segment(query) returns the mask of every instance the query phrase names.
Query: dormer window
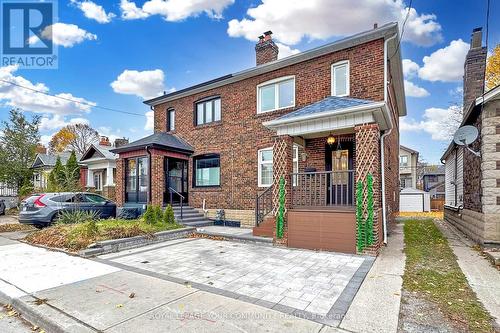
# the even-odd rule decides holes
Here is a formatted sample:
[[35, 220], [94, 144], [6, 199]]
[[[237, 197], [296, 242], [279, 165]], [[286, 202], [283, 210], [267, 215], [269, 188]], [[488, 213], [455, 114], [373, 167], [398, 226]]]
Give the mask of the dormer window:
[[336, 63], [331, 66], [332, 86], [332, 96], [336, 96], [340, 97], [344, 96], [348, 96], [350, 88], [349, 85], [349, 61], [342, 61]]
[[295, 76], [289, 76], [267, 81], [257, 86], [257, 113], [263, 113], [295, 106]]

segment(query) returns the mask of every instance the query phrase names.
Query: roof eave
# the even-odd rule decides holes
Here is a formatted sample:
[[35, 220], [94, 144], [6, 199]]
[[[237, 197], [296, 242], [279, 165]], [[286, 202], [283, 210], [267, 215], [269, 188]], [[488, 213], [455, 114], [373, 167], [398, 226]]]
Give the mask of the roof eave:
[[127, 147], [126, 146], [110, 150], [113, 153], [118, 154], [126, 152], [141, 150], [146, 149], [146, 147], [152, 148], [163, 149], [168, 151], [184, 153], [191, 155], [194, 151], [195, 150], [190, 150], [172, 147], [155, 143], [151, 144], [152, 143], [148, 144], [144, 144], [135, 146], [131, 146]]
[[[184, 89], [168, 94], [144, 101], [144, 103], [150, 106], [155, 106], [167, 102], [208, 90], [272, 71], [321, 56], [327, 54], [382, 38], [387, 38], [399, 32], [397, 23], [390, 23], [381, 27], [363, 32], [320, 47], [306, 51], [281, 59], [229, 75], [213, 82], [214, 80]], [[398, 102], [402, 105], [401, 109], [404, 113], [399, 115], [406, 115], [406, 108], [404, 100], [404, 86], [402, 92], [403, 98], [398, 98]], [[396, 69], [396, 73], [392, 73], [398, 78], [403, 76], [397, 74], [398, 70], [402, 73], [401, 63]], [[399, 47], [397, 51], [400, 60], [401, 58]]]

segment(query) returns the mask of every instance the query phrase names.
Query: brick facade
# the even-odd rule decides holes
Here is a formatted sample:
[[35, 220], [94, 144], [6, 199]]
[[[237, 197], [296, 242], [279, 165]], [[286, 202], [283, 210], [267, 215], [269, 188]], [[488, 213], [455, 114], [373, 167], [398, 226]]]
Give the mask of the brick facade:
[[[172, 108], [176, 111], [176, 128], [172, 133], [178, 135], [188, 142], [195, 150], [194, 156], [210, 153], [220, 154], [221, 172], [221, 186], [217, 188], [194, 188], [192, 180], [192, 157], [189, 163], [189, 203], [195, 207], [201, 207], [204, 198], [208, 209], [220, 208], [242, 210], [253, 210], [255, 206], [255, 196], [264, 189], [257, 186], [257, 155], [259, 149], [272, 147], [275, 133], [262, 125], [263, 122], [274, 119], [331, 95], [331, 64], [344, 60], [350, 60], [350, 96], [377, 101], [384, 100], [383, 81], [384, 64], [383, 59], [383, 40], [380, 39], [336, 52], [214, 89], [184, 97], [156, 106], [154, 115], [155, 132], [166, 131], [166, 110]], [[257, 85], [266, 81], [294, 74], [296, 87], [295, 100], [296, 107], [261, 114], [256, 113], [257, 96]], [[221, 121], [199, 126], [194, 126], [194, 114], [195, 102], [206, 97], [216, 95], [221, 97]]]

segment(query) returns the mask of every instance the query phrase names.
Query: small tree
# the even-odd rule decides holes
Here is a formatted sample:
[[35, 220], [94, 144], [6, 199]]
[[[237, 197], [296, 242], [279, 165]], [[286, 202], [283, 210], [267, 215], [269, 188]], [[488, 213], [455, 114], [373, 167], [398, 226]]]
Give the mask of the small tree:
[[69, 173], [70, 178], [78, 182], [79, 181], [80, 171], [80, 167], [78, 163], [75, 151], [72, 151], [72, 152], [66, 164], [66, 168], [68, 175]]
[[166, 224], [174, 224], [175, 222], [175, 218], [173, 209], [171, 205], [169, 204], [168, 204], [165, 210], [163, 217], [163, 222]]
[[155, 220], [154, 219], [154, 210], [152, 205], [148, 205], [144, 214], [143, 213], [143, 218], [145, 222], [145, 223], [150, 224], [154, 224]]
[[153, 206], [153, 219], [155, 224], [159, 224], [162, 222], [163, 216], [163, 212], [161, 207], [159, 206]]

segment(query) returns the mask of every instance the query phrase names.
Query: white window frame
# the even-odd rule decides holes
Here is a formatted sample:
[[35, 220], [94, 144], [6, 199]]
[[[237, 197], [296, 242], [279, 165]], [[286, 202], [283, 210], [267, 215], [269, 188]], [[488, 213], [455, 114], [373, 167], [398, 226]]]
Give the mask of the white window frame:
[[[299, 171], [299, 146], [295, 144], [293, 145], [292, 160], [292, 173], [298, 173]], [[293, 177], [292, 182], [292, 186], [297, 186], [297, 177]], [[296, 156], [295, 158], [295, 154], [296, 152]]]
[[[278, 110], [295, 107], [296, 92], [296, 88], [295, 75], [286, 76], [270, 80], [257, 85], [257, 112], [258, 114], [276, 111]], [[279, 107], [279, 83], [285, 81], [289, 80], [293, 80], [293, 104], [288, 106], [283, 107]], [[270, 85], [275, 85], [275, 108], [270, 110], [262, 111], [261, 108], [261, 104], [260, 89]]]
[[[94, 172], [93, 175], [93, 181], [95, 189], [95, 190], [102, 191], [102, 189], [103, 183], [102, 185], [103, 176], [102, 172]], [[96, 177], [98, 177], [99, 181], [99, 184], [96, 185], [95, 182]], [[97, 186], [98, 185], [100, 186]]]
[[[403, 167], [408, 167], [409, 160], [408, 155], [400, 155], [400, 166]], [[406, 162], [404, 163], [402, 163], [402, 159], [405, 158], [406, 158]]]
[[[168, 125], [167, 131], [175, 131], [175, 109], [170, 108], [170, 109], [167, 110], [167, 127]], [[171, 115], [173, 115], [172, 117], [171, 119]]]
[[[331, 65], [331, 95], [333, 96], [342, 97], [349, 96], [350, 94], [350, 65], [349, 60], [345, 60], [343, 61], [337, 62]], [[335, 81], [336, 83], [335, 76], [335, 67], [346, 66], [346, 93], [341, 95], [337, 95], [335, 94], [336, 88]]]
[[[273, 184], [272, 180], [270, 184], [263, 184], [261, 181], [262, 169], [262, 165], [265, 164], [269, 164], [273, 165], [274, 160], [274, 156], [273, 147], [268, 147], [270, 148], [266, 148], [258, 150], [258, 187], [268, 187], [272, 185]], [[265, 151], [271, 151], [273, 154], [273, 159], [270, 161], [262, 161], [262, 152], [264, 152]], [[273, 167], [273, 173], [274, 171], [274, 165]]]

